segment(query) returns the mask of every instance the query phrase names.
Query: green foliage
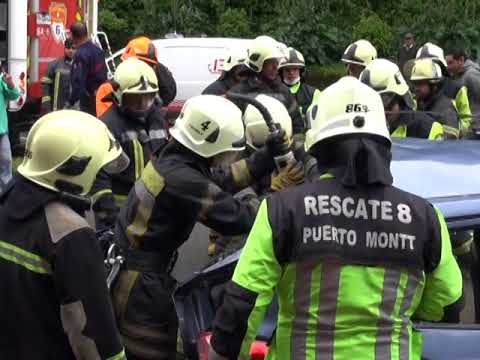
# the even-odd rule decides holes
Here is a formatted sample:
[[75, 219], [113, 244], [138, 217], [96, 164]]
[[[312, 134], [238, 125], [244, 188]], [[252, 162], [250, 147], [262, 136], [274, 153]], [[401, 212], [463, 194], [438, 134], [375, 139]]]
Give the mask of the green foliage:
[[99, 20], [100, 28], [108, 33], [114, 50], [123, 47], [129, 38], [140, 33], [145, 33], [154, 38], [161, 38], [167, 33], [176, 31], [187, 36], [197, 36], [203, 34], [210, 36], [254, 37], [263, 34], [268, 34], [303, 53], [308, 63], [335, 64], [348, 44], [360, 38], [366, 38], [376, 46], [380, 56], [392, 57], [401, 43], [401, 36], [407, 31], [411, 31], [417, 35], [417, 43], [421, 44], [427, 41], [432, 41], [444, 47], [463, 46], [468, 49], [478, 46], [480, 35], [480, 0], [437, 0], [433, 1], [407, 0], [388, 1], [380, 0], [170, 0], [103, 0], [99, 3], [100, 9]]
[[374, 12], [370, 15], [362, 18], [353, 28], [353, 39], [365, 39], [370, 41], [375, 46], [380, 57], [387, 57], [391, 56], [394, 50], [393, 46], [394, 44], [394, 36], [391, 27]]
[[336, 81], [341, 77], [346, 75], [346, 69], [345, 64], [341, 63], [335, 63], [328, 65], [311, 65], [308, 69], [306, 75], [306, 82], [322, 90]]
[[216, 33], [226, 37], [247, 37], [254, 36], [254, 34], [250, 34], [250, 23], [249, 19], [245, 10], [243, 9], [228, 8], [221, 15], [220, 13], [219, 22], [216, 28]]
[[330, 63], [332, 59], [336, 60], [342, 55], [338, 43], [347, 43], [348, 39], [347, 31], [341, 29], [335, 24], [335, 20], [331, 13], [322, 11], [319, 3], [315, 1], [303, 1], [291, 7], [279, 8], [276, 16], [270, 22], [265, 24], [262, 32], [269, 34], [278, 40], [301, 51], [308, 63]]

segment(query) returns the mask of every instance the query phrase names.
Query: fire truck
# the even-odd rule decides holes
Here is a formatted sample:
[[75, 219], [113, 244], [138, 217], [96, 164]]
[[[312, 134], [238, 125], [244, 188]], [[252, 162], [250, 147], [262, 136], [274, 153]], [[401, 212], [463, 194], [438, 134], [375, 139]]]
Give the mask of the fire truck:
[[69, 36], [69, 28], [75, 21], [81, 21], [86, 23], [91, 36], [98, 41], [97, 23], [98, 7], [98, 0], [0, 0], [0, 59], [3, 70], [9, 72], [13, 77], [21, 92], [21, 97], [17, 100], [9, 103], [10, 136], [14, 152], [18, 144], [22, 142], [19, 138], [25, 135], [25, 131], [38, 116], [40, 112], [41, 98], [41, 80], [45, 73], [49, 62], [64, 55], [63, 41]]

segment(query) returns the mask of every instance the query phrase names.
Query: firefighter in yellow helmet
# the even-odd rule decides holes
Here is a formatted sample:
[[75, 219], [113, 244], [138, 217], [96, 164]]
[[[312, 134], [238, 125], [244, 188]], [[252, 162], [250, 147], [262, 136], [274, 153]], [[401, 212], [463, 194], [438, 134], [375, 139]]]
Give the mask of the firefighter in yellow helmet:
[[418, 110], [426, 113], [443, 126], [445, 138], [458, 139], [460, 134], [460, 128], [459, 117], [456, 109], [451, 100], [443, 93], [442, 89], [444, 77], [442, 73], [441, 67], [438, 62], [431, 58], [423, 58], [415, 60], [410, 79], [414, 87], [417, 101]]
[[245, 137], [241, 111], [230, 101], [221, 96], [201, 95], [187, 100], [171, 131], [172, 139], [158, 156], [150, 161], [130, 192], [126, 205], [120, 212], [116, 225], [116, 241], [123, 250], [126, 258], [126, 269], [121, 272], [113, 291], [114, 301], [120, 330], [124, 337], [127, 351], [136, 359], [174, 359], [176, 349], [177, 321], [171, 297], [176, 284], [170, 275], [178, 247], [187, 240], [196, 222], [200, 222], [221, 234], [228, 235], [244, 234], [251, 228], [258, 204], [256, 196], [249, 196], [241, 200], [234, 198], [231, 194], [251, 184], [254, 180], [272, 172], [274, 168], [274, 159], [285, 146], [285, 132], [272, 133], [267, 139], [264, 148], [253, 153], [250, 157], [225, 166], [222, 175], [212, 171], [235, 153], [245, 150]]
[[101, 118], [121, 145], [130, 160], [130, 165], [121, 174], [111, 175], [101, 171], [92, 190], [94, 202], [93, 209], [97, 216], [97, 228], [108, 227], [112, 226], [118, 209], [122, 205], [135, 182], [140, 178], [146, 164], [157, 150], [161, 149], [168, 142], [163, 118], [151, 115], [158, 111], [155, 102], [158, 91], [157, 78], [153, 69], [144, 62], [133, 57], [122, 62], [117, 69], [113, 81], [114, 91], [113, 95], [114, 104]]
[[434, 120], [431, 116], [422, 112], [415, 111], [416, 107], [413, 97], [406, 82], [397, 65], [386, 59], [377, 59], [372, 61], [360, 75], [360, 81], [371, 87], [379, 93], [382, 99], [385, 110], [388, 127], [391, 137], [409, 137], [424, 138], [432, 140], [439, 140], [443, 139], [444, 134], [442, 125]]
[[0, 317], [3, 327], [0, 343], [0, 359], [125, 359], [121, 338], [118, 332], [107, 287], [102, 253], [94, 231], [83, 218], [84, 211], [90, 208], [90, 200], [86, 197], [99, 170], [118, 172], [128, 164], [128, 159], [122, 155], [121, 147], [103, 123], [87, 113], [69, 110], [61, 110], [44, 116], [35, 123], [28, 134], [24, 159], [18, 169], [18, 174], [0, 197], [0, 286], [2, 311]]
[[347, 74], [354, 77], [358, 78], [360, 74], [370, 62], [377, 58], [377, 51], [373, 45], [367, 40], [361, 39], [349, 45], [342, 56], [341, 61], [347, 65]]
[[[159, 106], [166, 106], [173, 101], [176, 95], [176, 83], [169, 69], [158, 60], [158, 52], [152, 40], [145, 36], [137, 36], [128, 42], [120, 59], [124, 61], [132, 57], [140, 60], [152, 67], [156, 74], [159, 90]], [[102, 84], [97, 91], [96, 102], [96, 111], [97, 117], [100, 117], [112, 106], [113, 100], [111, 95], [113, 91], [112, 85], [109, 81]]]

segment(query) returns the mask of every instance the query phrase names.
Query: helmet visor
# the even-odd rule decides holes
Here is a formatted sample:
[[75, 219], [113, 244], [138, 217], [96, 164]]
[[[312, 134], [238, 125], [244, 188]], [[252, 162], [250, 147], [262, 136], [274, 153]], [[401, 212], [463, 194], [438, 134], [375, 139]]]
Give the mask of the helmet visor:
[[123, 150], [120, 155], [116, 158], [105, 165], [104, 165], [102, 169], [109, 174], [117, 174], [125, 170], [128, 166], [130, 162], [129, 158]]
[[123, 107], [132, 111], [146, 111], [150, 109], [154, 103], [156, 93], [134, 94], [136, 93], [124, 93], [122, 100], [122, 105]]

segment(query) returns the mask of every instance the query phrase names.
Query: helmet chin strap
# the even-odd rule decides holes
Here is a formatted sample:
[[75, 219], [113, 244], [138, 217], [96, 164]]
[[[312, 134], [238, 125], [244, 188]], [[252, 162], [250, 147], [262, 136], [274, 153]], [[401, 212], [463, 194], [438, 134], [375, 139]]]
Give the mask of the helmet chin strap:
[[297, 78], [293, 80], [289, 80], [285, 78], [284, 79], [283, 81], [285, 84], [290, 86], [295, 85], [300, 81], [300, 76], [298, 77]]

